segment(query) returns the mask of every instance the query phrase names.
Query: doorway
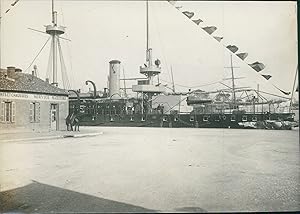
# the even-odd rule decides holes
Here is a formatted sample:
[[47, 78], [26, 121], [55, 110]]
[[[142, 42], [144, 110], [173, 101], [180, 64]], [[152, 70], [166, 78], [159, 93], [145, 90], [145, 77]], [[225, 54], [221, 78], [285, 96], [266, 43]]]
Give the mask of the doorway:
[[50, 109], [50, 129], [52, 130], [56, 130], [54, 131], [58, 130], [58, 104], [51, 104]]

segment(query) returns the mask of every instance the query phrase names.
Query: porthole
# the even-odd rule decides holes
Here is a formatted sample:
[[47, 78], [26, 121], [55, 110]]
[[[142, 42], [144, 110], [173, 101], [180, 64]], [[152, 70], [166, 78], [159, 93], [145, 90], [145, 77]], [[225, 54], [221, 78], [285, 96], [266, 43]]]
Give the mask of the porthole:
[[203, 121], [207, 122], [209, 117], [208, 116], [204, 116], [203, 119]]
[[255, 116], [253, 116], [252, 119], [252, 121], [257, 121], [257, 117]]
[[231, 121], [236, 121], [236, 116], [234, 115], [231, 116]]
[[245, 116], [242, 116], [242, 120], [243, 122], [247, 121], [247, 116], [243, 115]]

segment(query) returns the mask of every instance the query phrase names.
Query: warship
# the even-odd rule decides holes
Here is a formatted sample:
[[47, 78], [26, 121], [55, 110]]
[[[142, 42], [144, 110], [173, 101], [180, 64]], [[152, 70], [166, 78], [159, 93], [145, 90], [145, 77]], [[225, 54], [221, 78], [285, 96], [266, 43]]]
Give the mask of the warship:
[[[76, 89], [71, 89], [62, 53], [61, 40], [70, 40], [62, 36], [65, 32], [65, 27], [57, 24], [57, 13], [54, 9], [54, 0], [52, 0], [52, 25], [46, 25], [46, 32], [28, 28], [31, 30], [50, 35], [43, 47], [27, 69], [31, 66], [47, 43], [51, 40], [51, 49], [46, 81], [57, 87], [58, 57], [61, 63], [62, 78], [64, 87], [69, 93], [69, 114], [66, 120], [75, 117], [79, 119], [79, 124], [85, 126], [161, 127], [178, 128], [235, 128], [258, 129], [290, 129], [298, 125], [298, 116], [293, 111], [298, 108], [298, 104], [293, 101], [293, 95], [295, 88], [298, 71], [297, 67], [292, 93], [286, 92], [274, 86], [286, 96], [273, 94], [259, 90], [259, 84], [256, 89], [248, 87], [239, 87], [237, 83], [240, 77], [235, 77], [233, 62], [233, 57], [244, 62], [248, 54], [239, 51], [235, 45], [226, 45], [223, 51], [228, 51], [230, 59], [230, 66], [231, 76], [226, 79], [229, 83], [220, 82], [226, 88], [207, 91], [200, 87], [179, 92], [175, 88], [172, 69], [172, 84], [171, 88], [161, 82], [159, 77], [162, 72], [161, 61], [153, 56], [149, 35], [149, 1], [145, 1], [146, 17], [146, 61], [138, 70], [142, 77], [125, 78], [124, 71], [121, 79], [121, 61], [115, 59], [108, 62], [109, 67], [108, 76], [108, 86], [102, 90], [97, 90], [96, 84], [91, 80], [86, 80], [86, 85], [92, 84], [92, 90], [86, 93]], [[181, 11], [182, 7], [175, 6], [176, 1], [167, 1], [194, 25], [201, 25], [202, 19], [193, 19], [194, 12], [186, 11]], [[218, 29], [214, 26], [198, 27], [220, 44], [224, 46], [221, 42], [223, 38], [212, 34]], [[258, 73], [266, 67], [263, 63], [255, 62], [248, 65], [259, 75], [266, 80], [270, 79], [271, 75]], [[130, 88], [125, 87], [127, 81], [137, 81]]]
[[[121, 63], [118, 59], [109, 61], [108, 87], [98, 92], [95, 83], [91, 80], [87, 80], [86, 85], [92, 84], [93, 89], [86, 93], [82, 93], [78, 90], [70, 90], [69, 103], [69, 113], [75, 115], [80, 119], [80, 125], [88, 126], [158, 127], [181, 128], [237, 128], [260, 129], [290, 129], [298, 124], [295, 121], [295, 113], [292, 112], [292, 99], [288, 100], [283, 96], [267, 93], [258, 89], [253, 89], [246, 87], [237, 87], [236, 84], [237, 79], [234, 75], [234, 68], [232, 60], [233, 55], [237, 51], [235, 46], [226, 46], [230, 53], [230, 62], [231, 76], [229, 79], [232, 83], [225, 88], [213, 91], [206, 91], [199, 89], [182, 92], [175, 92], [174, 81], [171, 89], [164, 85], [159, 80], [159, 76], [162, 70], [160, 59], [154, 59], [149, 42], [149, 2], [146, 0], [146, 62], [139, 69], [139, 73], [145, 77], [138, 78], [121, 78]], [[130, 89], [135, 95], [128, 95], [125, 84], [129, 80], [133, 80], [138, 81]], [[257, 62], [249, 65], [258, 72], [265, 67], [262, 63]], [[216, 29], [213, 27], [205, 27], [203, 28], [209, 35]], [[189, 20], [194, 14], [185, 10], [183, 13]], [[242, 60], [247, 57], [247, 53], [241, 53], [236, 55]], [[278, 99], [267, 99], [264, 95], [272, 95]], [[192, 20], [195, 24], [199, 24], [201, 20]], [[220, 42], [222, 37], [212, 37]], [[124, 83], [124, 88], [120, 88], [122, 80]], [[268, 75], [262, 76], [267, 79], [271, 77]], [[168, 2], [174, 4], [173, 0]]]

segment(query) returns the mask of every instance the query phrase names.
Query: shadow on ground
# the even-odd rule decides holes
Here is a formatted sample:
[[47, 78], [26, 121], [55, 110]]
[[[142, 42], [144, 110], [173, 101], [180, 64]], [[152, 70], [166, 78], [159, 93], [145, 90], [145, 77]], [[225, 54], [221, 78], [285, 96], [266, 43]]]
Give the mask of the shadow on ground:
[[187, 213], [185, 212], [190, 213], [194, 212], [197, 213], [205, 213], [208, 211], [199, 207], [183, 207], [181, 208], [177, 208], [176, 207], [175, 212], [182, 212]]
[[100, 212], [104, 213], [111, 212], [126, 212], [133, 213], [156, 212], [152, 210], [141, 207], [106, 199], [93, 196], [45, 184], [34, 181], [34, 182], [26, 186], [2, 192], [0, 192], [0, 212], [22, 212], [29, 213], [36, 212], [40, 213], [51, 212], [57, 213], [58, 212]]

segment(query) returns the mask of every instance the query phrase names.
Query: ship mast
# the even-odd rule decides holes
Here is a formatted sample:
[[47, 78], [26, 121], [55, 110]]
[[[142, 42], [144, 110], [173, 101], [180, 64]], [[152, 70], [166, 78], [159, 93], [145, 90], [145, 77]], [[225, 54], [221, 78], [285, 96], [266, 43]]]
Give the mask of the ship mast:
[[153, 81], [155, 76], [157, 76], [161, 73], [160, 60], [155, 60], [153, 64], [152, 52], [152, 48], [150, 46], [149, 25], [149, 2], [150, 1], [146, 0], [146, 63], [142, 66], [140, 66], [140, 74], [146, 75], [147, 79], [146, 81], [138, 81], [138, 85], [133, 85], [132, 88], [133, 91], [141, 94], [142, 100], [142, 112], [144, 112], [143, 110], [144, 100], [146, 101], [148, 108], [148, 112], [152, 112], [152, 96], [155, 94], [159, 94], [165, 92], [165, 88], [159, 84], [155, 86]]
[[235, 80], [234, 76], [233, 65], [232, 58], [232, 54], [230, 54], [231, 66], [230, 65], [232, 76], [231, 75], [232, 81], [232, 87], [233, 93], [232, 91], [233, 97], [233, 102], [235, 106], [236, 104], [236, 100], [235, 87], [234, 78]]
[[298, 76], [298, 64], [297, 67], [294, 80], [293, 87], [290, 100], [289, 112], [291, 112], [293, 103], [294, 92], [297, 78]]
[[1, 36], [2, 30], [1, 32], [2, 28], [1, 23], [2, 25], [1, 21], [2, 23], [2, 0], [0, 0], [0, 69], [1, 71], [2, 63], [2, 59], [1, 61], [2, 57], [2, 46], [1, 42], [2, 40]]
[[[148, 16], [149, 10], [149, 4], [148, 0], [146, 2], [146, 49], [147, 53], [145, 54], [148, 54], [149, 47], [149, 14]], [[148, 55], [145, 57], [147, 58]]]
[[153, 65], [152, 52], [152, 48], [150, 48], [150, 44], [149, 27], [149, 0], [147, 0], [146, 3], [146, 61], [147, 69], [146, 69], [142, 71], [141, 69], [140, 73], [144, 74], [148, 78], [149, 82], [149, 84], [153, 84], [153, 80], [156, 75], [159, 75], [160, 71], [160, 68], [158, 71]]
[[47, 25], [46, 28], [46, 33], [50, 35], [52, 40], [51, 45], [52, 43], [52, 82], [51, 84], [57, 87], [58, 87], [57, 74], [57, 52], [59, 45], [60, 47], [59, 40], [59, 35], [60, 35], [64, 34], [65, 30], [65, 27], [57, 25], [57, 11], [54, 10], [54, 0], [52, 0], [52, 11], [51, 9], [52, 17], [52, 25]]

